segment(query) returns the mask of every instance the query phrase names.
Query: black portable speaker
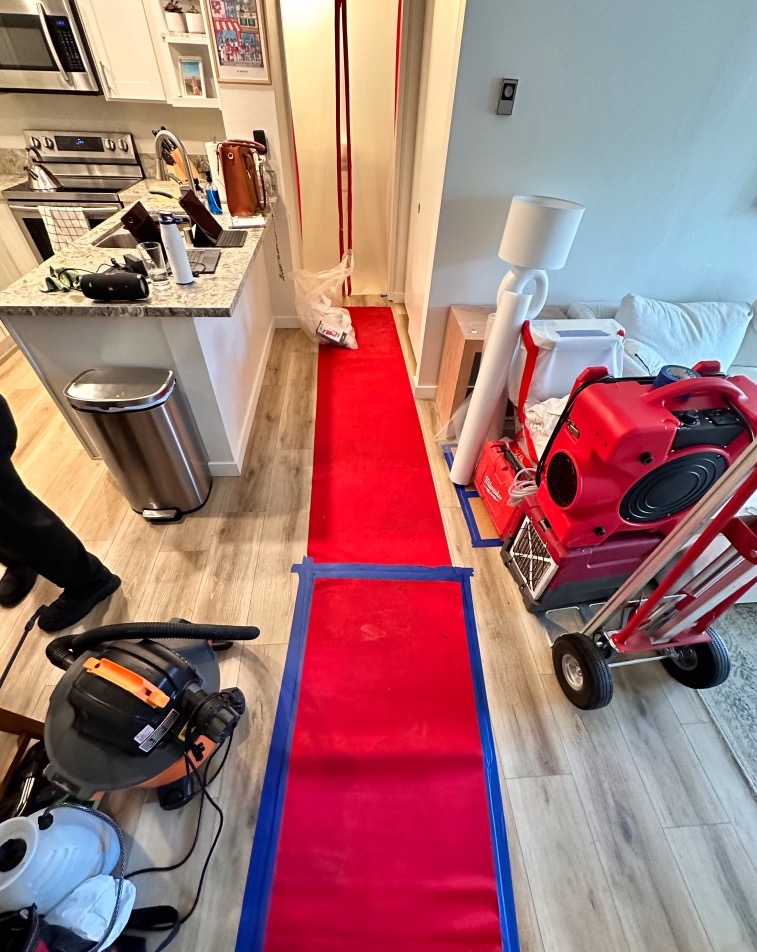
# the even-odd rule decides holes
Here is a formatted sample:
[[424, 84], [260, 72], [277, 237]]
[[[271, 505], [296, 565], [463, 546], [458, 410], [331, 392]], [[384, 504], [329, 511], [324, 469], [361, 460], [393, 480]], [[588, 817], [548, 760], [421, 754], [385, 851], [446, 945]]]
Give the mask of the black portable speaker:
[[120, 271], [113, 272], [93, 273], [82, 275], [80, 279], [80, 289], [86, 297], [100, 301], [126, 301], [143, 299], [149, 297], [149, 287], [144, 276], [140, 274]]

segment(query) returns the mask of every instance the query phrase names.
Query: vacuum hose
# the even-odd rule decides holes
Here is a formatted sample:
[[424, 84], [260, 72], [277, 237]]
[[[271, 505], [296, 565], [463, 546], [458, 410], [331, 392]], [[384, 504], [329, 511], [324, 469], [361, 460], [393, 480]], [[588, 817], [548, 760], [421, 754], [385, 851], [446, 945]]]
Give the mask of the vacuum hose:
[[206, 641], [247, 641], [256, 639], [261, 631], [255, 626], [237, 626], [206, 624], [198, 624], [183, 622], [130, 622], [103, 626], [75, 635], [60, 636], [49, 643], [46, 648], [46, 655], [49, 661], [57, 667], [67, 670], [76, 658], [85, 651], [116, 640], [163, 639], [176, 639]]

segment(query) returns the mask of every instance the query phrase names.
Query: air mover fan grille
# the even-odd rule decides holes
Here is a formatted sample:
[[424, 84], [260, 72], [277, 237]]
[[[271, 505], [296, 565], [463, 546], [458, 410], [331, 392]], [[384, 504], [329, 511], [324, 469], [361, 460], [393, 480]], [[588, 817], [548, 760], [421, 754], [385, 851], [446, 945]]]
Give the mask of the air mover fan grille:
[[620, 516], [628, 522], [641, 524], [656, 521], [687, 509], [700, 499], [727, 468], [728, 462], [724, 455], [713, 452], [699, 452], [668, 461], [643, 477], [627, 492], [621, 503]]
[[578, 481], [576, 468], [571, 458], [564, 452], [556, 452], [548, 464], [546, 477], [548, 490], [553, 501], [559, 506], [564, 508], [570, 505], [575, 499], [578, 489]]
[[557, 570], [558, 566], [551, 556], [546, 544], [539, 536], [530, 519], [525, 518], [510, 549], [511, 568], [516, 568], [522, 583], [528, 590], [534, 600], [538, 599], [549, 583]]

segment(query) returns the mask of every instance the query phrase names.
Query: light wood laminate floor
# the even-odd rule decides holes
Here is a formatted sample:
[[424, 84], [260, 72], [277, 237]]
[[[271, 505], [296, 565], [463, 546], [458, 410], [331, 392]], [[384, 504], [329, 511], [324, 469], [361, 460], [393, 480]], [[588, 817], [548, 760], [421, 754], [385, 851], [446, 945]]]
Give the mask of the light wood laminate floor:
[[[548, 646], [538, 621], [527, 613], [495, 549], [471, 549], [463, 516], [433, 436], [438, 427], [433, 401], [416, 401], [454, 563], [474, 567], [473, 593], [503, 790], [521, 945], [524, 952], [749, 952], [757, 948], [757, 803], [698, 697], [649, 664], [620, 672], [613, 706], [600, 712], [580, 713], [566, 702], [553, 677]], [[0, 389], [13, 407], [21, 433], [16, 463], [31, 488], [59, 513], [125, 582], [105, 610], [94, 611], [85, 626], [130, 619], [165, 620], [177, 615], [193, 620], [259, 624], [261, 640], [222, 656], [223, 683], [240, 685], [247, 698], [249, 712], [235, 738], [232, 754], [214, 789], [226, 811], [226, 825], [198, 910], [171, 949], [232, 952], [296, 591], [290, 567], [305, 556], [309, 515], [317, 350], [298, 330], [278, 330], [275, 336], [242, 478], [217, 478], [209, 504], [178, 527], [150, 526], [130, 510], [101, 463], [89, 460], [20, 354], [0, 365]], [[175, 861], [192, 841], [197, 805], [177, 813], [162, 814], [150, 793], [129, 791], [110, 796], [108, 804], [130, 834], [130, 867]], [[45, 636], [36, 628], [24, 645], [0, 694], [0, 705], [41, 718], [59, 673], [44, 660]], [[212, 832], [209, 810], [194, 860], [179, 872], [138, 880], [140, 904], [169, 902], [187, 908]], [[21, 606], [0, 614], [0, 666], [4, 666], [31, 612], [56, 591], [41, 581]], [[402, 307], [394, 307], [406, 359], [413, 366]], [[5, 738], [0, 756], [11, 748]]]

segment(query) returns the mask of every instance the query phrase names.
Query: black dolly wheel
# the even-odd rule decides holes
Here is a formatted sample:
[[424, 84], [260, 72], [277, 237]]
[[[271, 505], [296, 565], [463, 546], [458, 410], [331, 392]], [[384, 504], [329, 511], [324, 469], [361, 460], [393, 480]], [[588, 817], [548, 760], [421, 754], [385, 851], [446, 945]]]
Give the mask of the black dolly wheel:
[[706, 630], [712, 639], [708, 642], [695, 644], [679, 648], [662, 658], [662, 664], [671, 676], [685, 686], [694, 689], [706, 689], [720, 685], [726, 680], [730, 672], [730, 660], [728, 650], [720, 635], [711, 627]]
[[592, 710], [604, 707], [611, 701], [613, 694], [613, 683], [608, 662], [600, 649], [591, 638], [579, 633], [569, 633], [559, 637], [554, 644], [552, 655], [554, 669], [561, 688], [567, 697], [575, 706], [584, 710]]

